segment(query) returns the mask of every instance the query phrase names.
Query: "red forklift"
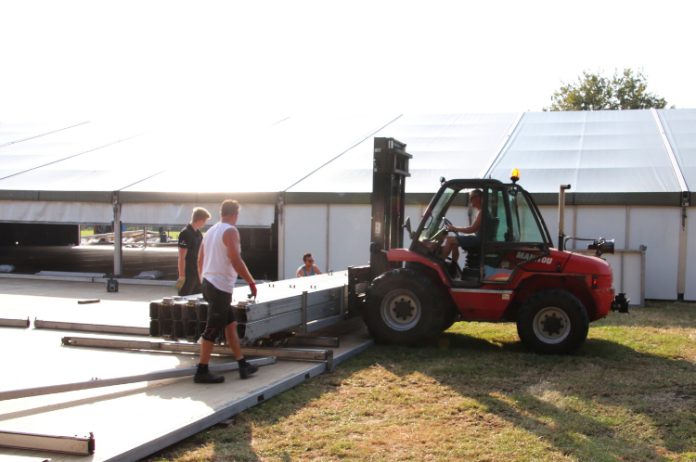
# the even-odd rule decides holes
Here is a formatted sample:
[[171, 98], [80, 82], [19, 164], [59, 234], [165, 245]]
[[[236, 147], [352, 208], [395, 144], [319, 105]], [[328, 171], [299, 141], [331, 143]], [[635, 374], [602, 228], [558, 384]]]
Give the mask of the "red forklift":
[[[519, 174], [514, 172], [510, 184], [492, 179], [443, 179], [416, 229], [412, 230], [409, 218], [404, 219], [406, 177], [410, 176], [408, 166], [412, 156], [406, 152], [406, 145], [392, 138], [374, 138], [374, 155], [370, 266], [349, 268], [349, 293], [353, 306], [358, 306], [371, 335], [380, 343], [417, 345], [430, 342], [457, 321], [515, 322], [521, 342], [535, 352], [557, 354], [572, 352], [582, 345], [587, 336], [590, 322], [603, 318], [612, 310], [628, 313], [629, 300], [623, 294], [614, 294], [611, 267], [600, 255], [613, 252], [613, 240], [596, 239], [587, 247], [595, 251], [595, 257], [563, 250], [566, 237], [559, 231], [559, 248], [554, 248], [544, 221], [531, 195], [518, 184]], [[482, 216], [474, 245], [465, 249], [466, 256], [458, 261], [443, 252], [443, 247], [452, 228], [446, 214], [455, 207], [471, 211], [469, 197], [472, 190], [480, 197], [479, 212]], [[404, 228], [411, 238], [410, 248], [403, 248]]]

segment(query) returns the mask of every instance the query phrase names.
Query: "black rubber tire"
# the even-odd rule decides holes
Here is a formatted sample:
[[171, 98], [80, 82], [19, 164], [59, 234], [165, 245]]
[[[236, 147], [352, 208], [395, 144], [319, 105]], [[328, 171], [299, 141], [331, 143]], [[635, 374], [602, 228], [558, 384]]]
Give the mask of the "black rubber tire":
[[450, 328], [453, 324], [459, 320], [458, 313], [454, 307], [447, 311], [444, 317], [444, 322], [441, 328], [441, 332], [443, 332]]
[[523, 344], [537, 353], [548, 354], [563, 354], [573, 352], [583, 344], [588, 334], [589, 322], [587, 311], [579, 299], [567, 291], [558, 289], [540, 291], [530, 297], [523, 305], [518, 313], [517, 322], [518, 334]]
[[385, 273], [376, 278], [368, 288], [366, 306], [362, 314], [371, 334], [378, 343], [416, 345], [431, 341], [438, 336], [449, 321], [448, 315], [450, 306], [443, 290], [429, 278], [420, 272], [411, 268], [399, 268]]

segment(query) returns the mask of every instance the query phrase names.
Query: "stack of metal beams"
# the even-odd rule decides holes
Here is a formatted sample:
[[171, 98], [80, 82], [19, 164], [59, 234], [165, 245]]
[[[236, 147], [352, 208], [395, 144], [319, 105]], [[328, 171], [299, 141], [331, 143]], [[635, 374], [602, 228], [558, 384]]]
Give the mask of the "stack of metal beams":
[[[238, 334], [243, 344], [250, 344], [260, 339], [284, 332], [310, 333], [339, 322], [347, 316], [347, 271], [337, 272], [333, 273], [261, 284], [257, 286], [258, 294], [255, 300], [243, 300], [241, 296], [236, 295], [232, 305], [238, 322]], [[208, 304], [199, 294], [185, 297], [168, 297], [150, 302], [150, 336], [196, 341], [205, 327]], [[236, 292], [245, 293], [245, 287], [239, 287]]]

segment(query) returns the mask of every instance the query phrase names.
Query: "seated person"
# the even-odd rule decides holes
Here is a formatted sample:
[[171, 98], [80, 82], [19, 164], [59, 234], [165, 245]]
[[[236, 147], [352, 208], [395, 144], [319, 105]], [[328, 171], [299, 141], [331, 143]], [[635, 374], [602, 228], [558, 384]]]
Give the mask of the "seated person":
[[469, 192], [469, 199], [471, 204], [477, 211], [477, 216], [472, 225], [467, 227], [457, 227], [453, 225], [448, 225], [447, 230], [451, 232], [457, 232], [466, 234], [467, 235], [447, 236], [442, 251], [442, 257], [445, 258], [451, 253], [453, 262], [456, 262], [459, 256], [458, 247], [462, 247], [465, 251], [477, 247], [481, 244], [481, 235], [480, 237], [482, 215], [481, 211], [482, 201], [482, 191], [478, 189]]
[[302, 277], [314, 275], [321, 274], [321, 273], [318, 267], [315, 263], [311, 253], [305, 253], [303, 256], [303, 260], [304, 264], [297, 269], [296, 273], [296, 277]]

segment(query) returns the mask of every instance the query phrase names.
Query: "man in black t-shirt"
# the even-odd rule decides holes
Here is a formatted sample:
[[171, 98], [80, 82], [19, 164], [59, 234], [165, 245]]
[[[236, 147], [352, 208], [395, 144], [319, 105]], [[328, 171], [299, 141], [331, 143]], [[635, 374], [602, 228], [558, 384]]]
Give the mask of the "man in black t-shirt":
[[202, 289], [197, 264], [199, 250], [203, 237], [200, 230], [210, 218], [210, 214], [205, 208], [197, 207], [193, 210], [191, 221], [179, 234], [178, 247], [178, 279], [176, 285], [178, 291], [178, 295], [182, 296], [201, 293]]

